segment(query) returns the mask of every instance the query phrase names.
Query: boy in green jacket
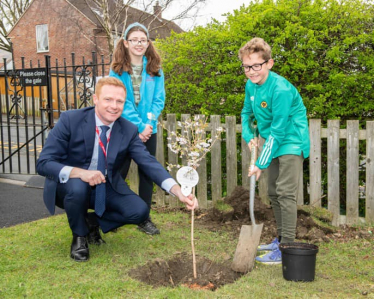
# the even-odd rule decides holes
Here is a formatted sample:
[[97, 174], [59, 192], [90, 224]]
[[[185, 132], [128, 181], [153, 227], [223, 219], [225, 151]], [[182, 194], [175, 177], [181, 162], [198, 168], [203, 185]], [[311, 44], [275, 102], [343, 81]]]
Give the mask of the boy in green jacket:
[[242, 123], [242, 136], [250, 148], [258, 145], [250, 129], [250, 123], [256, 120], [260, 136], [266, 140], [262, 151], [253, 170], [249, 172], [248, 176], [256, 175], [256, 180], [260, 177], [262, 170], [268, 168], [268, 193], [276, 220], [278, 237], [272, 243], [258, 246], [258, 251], [268, 251], [268, 253], [255, 257], [258, 262], [266, 264], [280, 264], [282, 260], [279, 248], [280, 243], [294, 242], [296, 232], [297, 210], [297, 194], [299, 179], [302, 171], [303, 159], [309, 156], [310, 143], [309, 138], [308, 123], [305, 106], [299, 93], [295, 87], [283, 77], [271, 71], [274, 61], [271, 57], [271, 48], [262, 38], [253, 38], [239, 50], [239, 57], [242, 62], [243, 69], [248, 79], [245, 89], [245, 97], [244, 106], [241, 113]]

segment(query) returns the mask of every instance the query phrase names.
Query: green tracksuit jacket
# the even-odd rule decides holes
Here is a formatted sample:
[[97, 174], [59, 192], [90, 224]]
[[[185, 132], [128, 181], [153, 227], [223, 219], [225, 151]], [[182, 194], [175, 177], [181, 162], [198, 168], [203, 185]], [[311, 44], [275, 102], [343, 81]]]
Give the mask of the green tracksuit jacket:
[[244, 106], [241, 113], [242, 123], [242, 137], [248, 144], [254, 136], [249, 127], [254, 118], [257, 122], [258, 129], [261, 136], [265, 141], [261, 154], [256, 162], [256, 166], [261, 169], [267, 168], [270, 164], [272, 159], [284, 155], [303, 155], [306, 159], [309, 155], [310, 145], [308, 125], [306, 110], [301, 97], [296, 88], [282, 76], [270, 71], [267, 79], [264, 84], [260, 85], [254, 84], [248, 79], [245, 89], [245, 97]]

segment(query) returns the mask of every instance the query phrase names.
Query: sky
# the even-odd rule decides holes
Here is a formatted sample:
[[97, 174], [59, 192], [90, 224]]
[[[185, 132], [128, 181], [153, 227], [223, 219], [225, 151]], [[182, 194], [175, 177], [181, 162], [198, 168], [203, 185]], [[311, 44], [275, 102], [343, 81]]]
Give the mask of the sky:
[[[210, 22], [212, 18], [214, 18], [220, 21], [224, 21], [226, 18], [221, 15], [225, 13], [232, 12], [236, 9], [239, 9], [243, 4], [248, 5], [250, 2], [250, 0], [245, 1], [243, 0], [207, 0], [205, 7], [201, 8], [195, 21], [191, 20], [186, 20], [181, 22], [175, 21], [181, 28], [185, 30], [189, 30], [195, 25], [204, 25]], [[172, 14], [173, 8], [172, 7], [171, 12], [164, 11], [163, 16], [164, 18], [168, 19], [168, 14]], [[175, 2], [183, 3], [183, 0]]]
[[238, 9], [244, 4], [248, 5], [250, 1], [249, 0], [245, 1], [241, 0], [208, 0], [206, 6], [202, 9], [200, 11], [201, 16], [197, 19], [197, 25], [204, 25], [207, 23], [209, 23], [212, 18], [214, 18], [220, 21], [223, 21], [227, 18], [221, 15], [228, 12], [232, 12], [236, 9]]

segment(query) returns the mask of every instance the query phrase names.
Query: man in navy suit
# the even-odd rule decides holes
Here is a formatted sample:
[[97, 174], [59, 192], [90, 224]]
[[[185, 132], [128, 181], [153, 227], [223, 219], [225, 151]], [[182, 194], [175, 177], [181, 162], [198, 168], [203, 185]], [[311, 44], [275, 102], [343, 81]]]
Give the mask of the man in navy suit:
[[[159, 186], [186, 204], [187, 209], [191, 210], [197, 208], [198, 204], [193, 195], [186, 197], [182, 194], [180, 187], [169, 174], [146, 149], [138, 136], [137, 127], [120, 116], [122, 112], [126, 96], [126, 90], [122, 82], [114, 77], [100, 79], [96, 86], [96, 90], [93, 100], [96, 106], [77, 110], [73, 110], [62, 113], [58, 122], [49, 134], [37, 163], [37, 170], [39, 174], [46, 177], [44, 192], [44, 202], [52, 215], [55, 211], [55, 206], [65, 209], [73, 237], [71, 248], [71, 258], [77, 261], [85, 261], [89, 259], [89, 252], [88, 243], [99, 245], [106, 242], [100, 237], [99, 226], [104, 233], [114, 230], [126, 224], [139, 224], [149, 218], [149, 209], [142, 199], [130, 189], [121, 176], [121, 168], [127, 159], [133, 159], [144, 172]], [[87, 209], [94, 209], [96, 213], [88, 213]]]

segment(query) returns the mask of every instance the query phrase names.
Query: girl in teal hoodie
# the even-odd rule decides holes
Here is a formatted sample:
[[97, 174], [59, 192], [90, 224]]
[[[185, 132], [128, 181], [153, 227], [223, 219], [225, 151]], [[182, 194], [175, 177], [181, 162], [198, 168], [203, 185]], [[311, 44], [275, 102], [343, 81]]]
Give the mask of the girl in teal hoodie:
[[[154, 156], [156, 152], [156, 146], [157, 120], [164, 107], [165, 99], [164, 76], [161, 67], [161, 60], [150, 39], [148, 31], [145, 26], [139, 23], [133, 23], [127, 27], [123, 37], [118, 42], [114, 54], [109, 75], [120, 79], [124, 84], [127, 91], [127, 95], [122, 117], [134, 123], [138, 128], [139, 137], [144, 143], [149, 152]], [[153, 186], [153, 181], [148, 178], [145, 173], [139, 170], [139, 195], [147, 204], [151, 209]], [[150, 218], [138, 226], [138, 229], [150, 235], [159, 234], [160, 232]], [[124, 169], [128, 167], [127, 163], [124, 167]]]

